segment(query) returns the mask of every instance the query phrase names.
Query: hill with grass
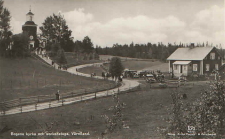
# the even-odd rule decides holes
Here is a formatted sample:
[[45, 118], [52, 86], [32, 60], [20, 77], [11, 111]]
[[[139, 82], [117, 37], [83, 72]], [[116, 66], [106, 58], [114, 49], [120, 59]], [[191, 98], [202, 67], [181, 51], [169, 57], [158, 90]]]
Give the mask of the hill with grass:
[[22, 97], [27, 97], [40, 95], [44, 95], [55, 94], [59, 89], [61, 93], [80, 89], [91, 88], [102, 85], [107, 84], [115, 84], [112, 82], [88, 78], [79, 76], [73, 75], [65, 71], [57, 70], [50, 66], [45, 65], [38, 60], [30, 58], [22, 59], [12, 59], [0, 58], [0, 101], [5, 101], [15, 99]]

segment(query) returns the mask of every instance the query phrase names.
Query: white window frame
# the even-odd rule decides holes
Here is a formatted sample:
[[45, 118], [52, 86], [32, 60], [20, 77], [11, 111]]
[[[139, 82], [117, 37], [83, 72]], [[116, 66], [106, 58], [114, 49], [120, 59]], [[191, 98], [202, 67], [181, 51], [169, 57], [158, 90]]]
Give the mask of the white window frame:
[[198, 71], [198, 64], [193, 64], [193, 71]]
[[217, 64], [215, 64], [215, 69], [218, 70], [219, 69], [219, 65]]
[[215, 60], [215, 53], [210, 53], [210, 58], [211, 60]]
[[206, 71], [210, 71], [210, 64], [206, 64]]

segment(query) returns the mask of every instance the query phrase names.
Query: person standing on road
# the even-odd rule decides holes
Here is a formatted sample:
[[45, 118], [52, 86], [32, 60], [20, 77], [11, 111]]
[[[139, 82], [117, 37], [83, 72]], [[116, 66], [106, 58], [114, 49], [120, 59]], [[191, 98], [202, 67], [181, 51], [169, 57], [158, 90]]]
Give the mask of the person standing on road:
[[56, 100], [58, 100], [59, 102], [60, 98], [59, 89], [55, 95], [56, 95]]

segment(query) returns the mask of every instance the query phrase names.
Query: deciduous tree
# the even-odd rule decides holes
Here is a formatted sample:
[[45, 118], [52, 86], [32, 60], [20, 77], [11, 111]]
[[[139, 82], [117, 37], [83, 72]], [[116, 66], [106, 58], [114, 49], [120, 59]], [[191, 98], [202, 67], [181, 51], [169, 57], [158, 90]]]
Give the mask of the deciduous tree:
[[82, 44], [82, 46], [83, 52], [87, 53], [91, 53], [94, 49], [93, 47], [93, 43], [92, 43], [90, 38], [87, 36], [85, 37], [84, 38]]
[[66, 25], [66, 21], [61, 14], [55, 15], [57, 14], [53, 14], [52, 16], [47, 17], [40, 28], [41, 31], [43, 36], [47, 38], [48, 38], [49, 41], [56, 42], [60, 43], [61, 47], [66, 51], [72, 51], [73, 47], [73, 43], [71, 35], [72, 31], [70, 30], [69, 29], [67, 23]]
[[63, 49], [59, 49], [57, 53], [57, 62], [60, 66], [61, 65], [67, 64], [67, 60], [65, 56], [64, 51]]
[[11, 50], [9, 51], [12, 51], [13, 56], [17, 56], [21, 57], [28, 56], [29, 54], [28, 43], [29, 45], [29, 38], [27, 34], [26, 33], [23, 33], [19, 34], [13, 35], [12, 40], [13, 40], [13, 44]]
[[113, 78], [114, 78], [116, 79], [114, 80], [119, 79], [117, 78], [121, 76], [124, 69], [124, 66], [123, 66], [120, 58], [118, 57], [113, 57], [110, 62], [109, 71], [111, 74]]

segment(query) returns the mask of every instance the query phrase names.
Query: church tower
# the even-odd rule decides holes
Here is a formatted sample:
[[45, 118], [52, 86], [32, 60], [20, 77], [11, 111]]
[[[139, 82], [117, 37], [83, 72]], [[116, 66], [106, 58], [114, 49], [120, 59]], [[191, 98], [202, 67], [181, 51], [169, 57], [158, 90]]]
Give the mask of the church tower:
[[33, 18], [34, 20], [34, 15], [31, 11], [31, 8], [28, 13], [26, 15], [26, 20], [27, 20], [23, 26], [22, 27], [23, 33], [27, 33], [29, 37], [30, 41], [29, 49], [30, 48], [34, 48], [35, 46], [35, 42], [37, 39], [37, 25], [34, 23]]

